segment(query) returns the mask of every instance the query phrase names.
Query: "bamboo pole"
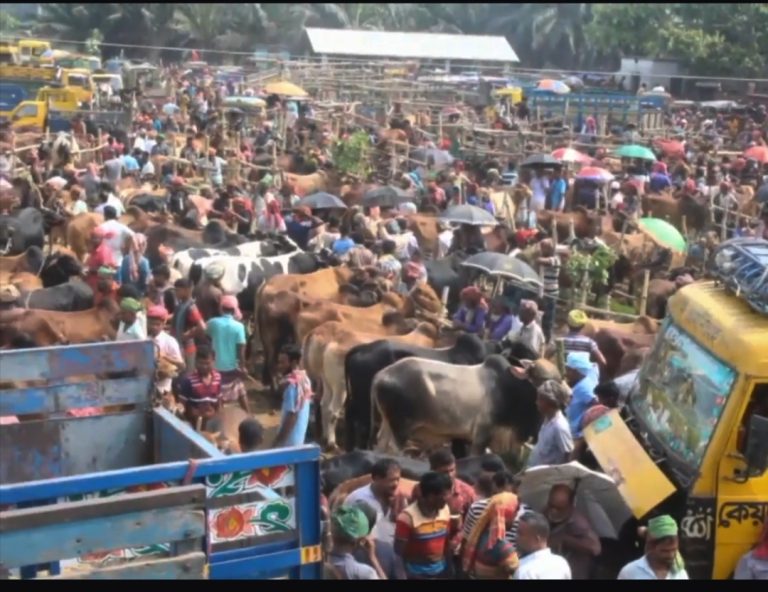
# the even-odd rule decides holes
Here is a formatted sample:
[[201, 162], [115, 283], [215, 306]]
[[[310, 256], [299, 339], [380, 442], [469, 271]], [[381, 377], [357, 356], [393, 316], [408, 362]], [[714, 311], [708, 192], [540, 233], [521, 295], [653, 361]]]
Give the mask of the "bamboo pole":
[[643, 284], [638, 311], [639, 316], [645, 316], [647, 311], [647, 307], [648, 293], [650, 278], [650, 270], [646, 269], [643, 274]]

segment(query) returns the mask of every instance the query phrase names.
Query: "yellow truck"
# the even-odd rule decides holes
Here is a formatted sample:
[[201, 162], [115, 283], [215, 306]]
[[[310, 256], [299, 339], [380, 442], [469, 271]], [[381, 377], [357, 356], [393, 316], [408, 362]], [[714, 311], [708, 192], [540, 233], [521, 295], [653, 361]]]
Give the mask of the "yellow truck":
[[0, 64], [15, 65], [20, 65], [19, 51], [18, 48], [14, 43], [6, 41], [0, 41]]
[[18, 41], [18, 46], [21, 64], [42, 63], [48, 60], [45, 54], [51, 51], [51, 45], [49, 42], [32, 39], [23, 39]]
[[679, 521], [681, 550], [691, 579], [726, 579], [732, 576], [739, 559], [755, 545], [768, 516], [768, 240], [736, 239], [723, 244], [714, 258], [712, 273], [716, 280], [686, 286], [670, 299], [666, 317], [655, 344], [630, 391], [627, 404], [621, 413], [617, 409], [587, 425], [583, 435], [602, 469], [612, 477], [638, 522], [662, 513], [670, 513]]
[[15, 65], [0, 64], [0, 79], [6, 83], [14, 83], [24, 86], [28, 93], [34, 95], [41, 87], [52, 84], [59, 84], [63, 86], [72, 88], [77, 94], [79, 102], [84, 105], [90, 105], [93, 99], [94, 87], [89, 71], [85, 69], [64, 69], [47, 66]]

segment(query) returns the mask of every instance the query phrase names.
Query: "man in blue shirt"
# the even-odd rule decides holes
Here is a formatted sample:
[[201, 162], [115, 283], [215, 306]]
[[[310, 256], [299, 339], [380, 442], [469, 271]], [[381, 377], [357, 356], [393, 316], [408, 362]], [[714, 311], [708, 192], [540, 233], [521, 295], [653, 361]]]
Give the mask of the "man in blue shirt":
[[245, 367], [244, 353], [246, 341], [244, 324], [234, 319], [238, 307], [236, 297], [228, 295], [221, 298], [221, 305], [222, 315], [209, 320], [205, 331], [210, 336], [215, 354], [215, 369], [220, 372], [231, 372]]
[[278, 355], [278, 370], [284, 376], [280, 426], [273, 447], [286, 447], [299, 446], [304, 444], [309, 421], [311, 400], [313, 395], [310, 381], [304, 370], [300, 369], [301, 357], [301, 351], [296, 345], [288, 345]]
[[582, 418], [587, 409], [593, 405], [596, 399], [593, 391], [597, 384], [589, 352], [570, 352], [567, 357], [565, 365], [566, 380], [572, 389], [571, 401], [567, 409], [567, 417], [573, 438], [582, 438]]
[[554, 175], [552, 183], [550, 188], [548, 209], [555, 211], [562, 211], [564, 206], [565, 198], [568, 186], [567, 182], [563, 176], [562, 170], [556, 169]]
[[340, 231], [341, 235], [339, 239], [335, 240], [332, 244], [331, 249], [334, 254], [341, 257], [345, 256], [355, 245], [355, 242], [349, 236], [349, 230], [343, 227]]

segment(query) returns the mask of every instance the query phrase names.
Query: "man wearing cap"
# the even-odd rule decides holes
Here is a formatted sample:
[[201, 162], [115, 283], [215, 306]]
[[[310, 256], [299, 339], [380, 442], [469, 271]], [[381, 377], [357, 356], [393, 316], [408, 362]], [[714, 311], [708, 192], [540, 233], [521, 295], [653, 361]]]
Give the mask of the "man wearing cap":
[[[604, 368], [606, 365], [606, 361], [596, 342], [592, 339], [581, 333], [590, 318], [581, 310], [575, 309], [569, 312], [567, 319], [567, 323], [569, 330], [568, 334], [562, 339], [566, 357], [570, 352], [586, 352], [590, 354], [590, 359]], [[594, 368], [595, 378], [599, 378], [599, 368]]]
[[543, 419], [538, 435], [537, 441], [528, 459], [528, 468], [543, 465], [557, 465], [567, 463], [574, 449], [574, 443], [568, 422], [563, 414], [562, 410], [566, 403], [568, 394], [560, 381], [552, 380], [547, 380], [538, 388], [536, 404]]
[[213, 349], [215, 353], [215, 368], [221, 374], [223, 403], [238, 401], [245, 411], [249, 412], [245, 388], [241, 379], [246, 373], [245, 368], [245, 347], [246, 341], [245, 326], [237, 319], [241, 318], [237, 297], [230, 295], [223, 295], [220, 301], [221, 315], [211, 319], [207, 322], [206, 333], [211, 339]]
[[[375, 544], [372, 540], [367, 538], [370, 531], [370, 524], [365, 514], [360, 508], [353, 506], [342, 506], [335, 511], [331, 517], [332, 548], [326, 564], [327, 570], [334, 579], [343, 580], [366, 580], [387, 579], [375, 555]], [[365, 548], [371, 565], [367, 565], [356, 560], [353, 554], [360, 547]]]
[[529, 300], [522, 300], [520, 304], [519, 315], [521, 325], [512, 328], [503, 341], [513, 344], [518, 342], [524, 345], [534, 354], [542, 358], [546, 341], [544, 334], [541, 327], [538, 322], [538, 307], [535, 301]]
[[[152, 305], [147, 312], [147, 332], [150, 339], [152, 339], [157, 349], [157, 353], [166, 361], [175, 366], [178, 372], [184, 371], [185, 365], [177, 340], [167, 333], [164, 329], [168, 314], [165, 308], [159, 305]], [[158, 393], [161, 397], [171, 392], [171, 388], [172, 376], [160, 376], [155, 385]]]
[[572, 389], [571, 401], [567, 409], [567, 416], [572, 436], [575, 440], [582, 438], [582, 417], [588, 408], [593, 405], [596, 399], [594, 389], [597, 385], [597, 380], [594, 375], [593, 365], [589, 358], [589, 354], [585, 352], [571, 352], [566, 359], [565, 367], [566, 381]]
[[145, 340], [147, 336], [144, 329], [138, 321], [137, 315], [143, 308], [142, 304], [137, 300], [133, 298], [123, 298], [120, 303], [120, 321], [117, 332], [116, 341]]
[[645, 535], [646, 542], [644, 556], [624, 566], [618, 576], [618, 580], [686, 580], [690, 579], [685, 569], [683, 560], [679, 552], [678, 525], [670, 515], [663, 515], [650, 519]]

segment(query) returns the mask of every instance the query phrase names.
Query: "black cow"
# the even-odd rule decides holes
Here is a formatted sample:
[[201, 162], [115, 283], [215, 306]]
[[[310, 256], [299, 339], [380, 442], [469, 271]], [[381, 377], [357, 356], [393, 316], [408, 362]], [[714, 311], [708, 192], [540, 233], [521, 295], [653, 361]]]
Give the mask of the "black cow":
[[345, 404], [345, 444], [347, 450], [370, 447], [375, 434], [372, 427], [371, 388], [374, 378], [379, 371], [404, 358], [416, 357], [461, 365], [473, 365], [481, 363], [489, 352], [488, 347], [478, 336], [470, 334], [461, 334], [453, 347], [441, 349], [427, 348], [385, 339], [353, 347], [348, 353], [345, 359], [345, 373], [347, 384], [347, 396]]
[[411, 437], [418, 434], [420, 429], [427, 429], [451, 439], [470, 441], [474, 452], [482, 452], [490, 442], [495, 426], [511, 427], [520, 442], [524, 442], [537, 433], [541, 421], [536, 405], [536, 389], [530, 381], [517, 379], [510, 370], [512, 366], [500, 355], [491, 355], [481, 364], [473, 366], [460, 366], [437, 361], [415, 358], [403, 359], [379, 372], [374, 379], [371, 391], [372, 400], [382, 414], [383, 422], [378, 446], [380, 450], [403, 449]]
[[77, 259], [70, 255], [61, 253], [53, 253], [46, 258], [43, 264], [39, 275], [44, 287], [48, 288], [61, 285], [68, 282], [70, 278], [80, 276], [83, 271], [83, 266]]
[[430, 469], [427, 462], [405, 457], [394, 457], [371, 451], [353, 451], [321, 462], [321, 480], [323, 493], [327, 496], [331, 494], [335, 488], [344, 482], [370, 473], [371, 468], [379, 460], [385, 458], [393, 458], [401, 465], [401, 476], [408, 479], [417, 480]]
[[17, 255], [23, 253], [32, 246], [43, 248], [45, 235], [43, 217], [42, 213], [34, 208], [24, 208], [7, 215], [0, 216], [0, 255], [4, 256]]
[[190, 232], [164, 225], [153, 226], [146, 231], [147, 243], [146, 255], [153, 268], [164, 262], [158, 249], [162, 243], [176, 252], [196, 247], [201, 248], [206, 246], [219, 249], [223, 249], [247, 242], [247, 238], [229, 231], [218, 221], [214, 220], [208, 223], [202, 231], [199, 239], [194, 236], [190, 236]]
[[148, 213], [160, 213], [165, 211], [167, 207], [167, 202], [165, 198], [151, 194], [141, 194], [131, 198], [130, 203], [131, 206], [135, 206]]
[[86, 283], [79, 279], [74, 279], [69, 282], [51, 287], [35, 290], [30, 293], [22, 293], [18, 301], [19, 306], [34, 309], [68, 312], [87, 310], [94, 306], [94, 295], [92, 289]]

